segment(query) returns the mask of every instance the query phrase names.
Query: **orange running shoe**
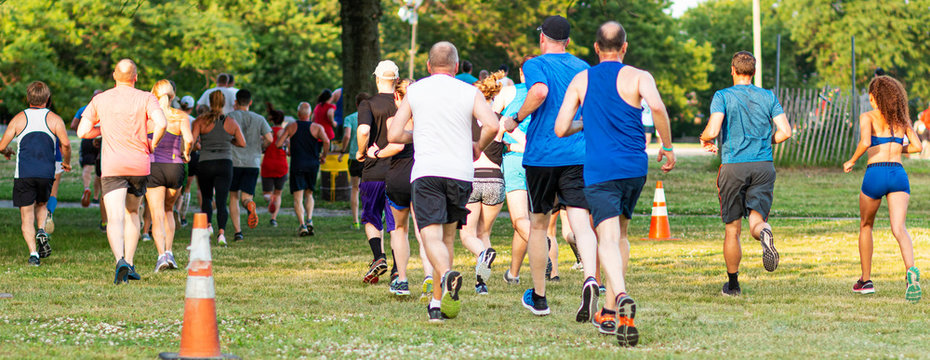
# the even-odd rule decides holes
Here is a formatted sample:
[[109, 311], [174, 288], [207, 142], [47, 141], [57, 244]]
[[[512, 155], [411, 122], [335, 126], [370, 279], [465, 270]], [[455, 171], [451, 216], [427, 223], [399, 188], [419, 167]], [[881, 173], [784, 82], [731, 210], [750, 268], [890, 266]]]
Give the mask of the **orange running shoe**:
[[259, 219], [256, 210], [256, 205], [254, 201], [250, 201], [246, 205], [248, 212], [248, 218], [247, 223], [249, 227], [254, 229], [258, 224]]
[[85, 188], [82, 195], [81, 200], [81, 204], [83, 208], [87, 208], [90, 204], [92, 199], [92, 194], [90, 189]]

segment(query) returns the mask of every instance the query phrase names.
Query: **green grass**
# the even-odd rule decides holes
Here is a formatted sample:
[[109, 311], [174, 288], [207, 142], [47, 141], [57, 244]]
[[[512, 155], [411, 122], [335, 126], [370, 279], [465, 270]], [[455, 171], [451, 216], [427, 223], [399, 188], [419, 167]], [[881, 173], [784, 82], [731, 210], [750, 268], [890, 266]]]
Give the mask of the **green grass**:
[[[858, 276], [857, 220], [787, 218], [815, 216], [857, 217], [856, 196], [862, 171], [847, 175], [834, 170], [780, 170], [772, 221], [783, 261], [774, 274], [763, 271], [759, 245], [745, 237], [742, 274], [743, 297], [727, 299], [718, 294], [724, 279], [721, 233], [713, 182], [715, 171], [707, 158], [686, 158], [672, 174], [652, 175], [637, 212], [647, 212], [654, 180], [665, 180], [673, 231], [683, 241], [657, 242], [633, 240], [629, 288], [639, 305], [637, 324], [643, 337], [637, 349], [618, 348], [614, 339], [598, 335], [590, 324], [574, 324], [582, 274], [569, 270], [573, 261], [570, 249], [560, 242], [561, 283], [550, 283], [548, 293], [553, 315], [534, 318], [518, 303], [521, 292], [530, 285], [527, 265], [521, 275], [526, 284], [507, 286], [499, 276], [510, 259], [509, 220], [497, 221], [492, 241], [499, 252], [487, 297], [474, 296], [466, 282], [461, 317], [438, 326], [427, 324], [425, 307], [416, 300], [423, 271], [415, 254], [411, 264], [412, 299], [398, 301], [387, 292], [387, 283], [365, 286], [360, 281], [370, 254], [363, 235], [351, 229], [349, 217], [316, 218], [317, 237], [296, 238], [294, 217], [282, 216], [281, 227], [247, 231], [248, 240], [213, 250], [222, 350], [247, 358], [598, 358], [843, 358], [928, 358], [930, 314], [926, 301], [916, 305], [904, 302], [904, 271], [896, 244], [888, 230], [887, 211], [882, 209], [877, 226], [873, 276], [878, 292], [869, 296], [855, 296], [849, 289]], [[0, 301], [0, 358], [21, 359], [60, 358], [154, 358], [158, 352], [178, 350], [184, 299], [185, 272], [151, 273], [156, 254], [152, 243], [141, 243], [136, 262], [144, 280], [125, 286], [112, 286], [113, 259], [104, 235], [96, 230], [96, 210], [61, 208], [56, 217], [58, 230], [53, 236], [54, 253], [38, 268], [28, 267], [16, 209], [0, 209], [0, 288], [16, 297]], [[929, 263], [930, 223], [926, 215], [928, 165], [908, 161], [913, 193], [909, 223], [919, 267]], [[457, 244], [455, 268], [469, 274], [474, 258]], [[637, 215], [632, 222], [630, 238], [645, 237], [650, 218]], [[178, 232], [177, 261], [186, 265], [189, 230]]]

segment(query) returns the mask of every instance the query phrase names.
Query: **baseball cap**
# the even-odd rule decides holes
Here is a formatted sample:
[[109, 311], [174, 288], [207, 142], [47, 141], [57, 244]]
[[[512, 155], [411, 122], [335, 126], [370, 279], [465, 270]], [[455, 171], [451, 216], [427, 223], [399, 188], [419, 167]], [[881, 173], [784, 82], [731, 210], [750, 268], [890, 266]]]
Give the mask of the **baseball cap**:
[[571, 27], [567, 19], [558, 15], [548, 16], [543, 22], [542, 25], [537, 28], [538, 31], [542, 31], [542, 33], [553, 40], [561, 41], [568, 40]]
[[392, 80], [398, 78], [399, 70], [397, 66], [393, 61], [389, 60], [386, 60], [379, 62], [373, 74], [374, 75], [379, 78], [387, 80]]
[[183, 97], [180, 100], [180, 102], [184, 108], [189, 109], [194, 107], [195, 102], [192, 96], [188, 95]]

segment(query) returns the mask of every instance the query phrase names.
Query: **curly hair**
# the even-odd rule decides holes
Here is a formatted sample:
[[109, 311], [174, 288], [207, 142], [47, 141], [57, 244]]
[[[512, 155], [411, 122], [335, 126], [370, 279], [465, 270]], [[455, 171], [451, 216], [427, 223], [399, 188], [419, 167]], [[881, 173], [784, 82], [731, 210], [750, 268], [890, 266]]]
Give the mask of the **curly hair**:
[[503, 79], [507, 74], [503, 71], [497, 71], [487, 76], [484, 80], [480, 80], [472, 84], [477, 87], [482, 93], [488, 101], [492, 100], [502, 89], [502, 84], [497, 81]]
[[897, 80], [889, 76], [884, 75], [874, 77], [869, 84], [868, 93], [873, 96], [878, 106], [878, 110], [888, 123], [892, 130], [896, 128], [902, 129], [906, 129], [910, 127], [909, 116], [908, 99], [906, 91], [903, 85]]
[[401, 99], [405, 98], [407, 93], [407, 89], [409, 85], [414, 84], [415, 80], [407, 78], [408, 79], [403, 79], [396, 82], [394, 88], [395, 92], [399, 97]]

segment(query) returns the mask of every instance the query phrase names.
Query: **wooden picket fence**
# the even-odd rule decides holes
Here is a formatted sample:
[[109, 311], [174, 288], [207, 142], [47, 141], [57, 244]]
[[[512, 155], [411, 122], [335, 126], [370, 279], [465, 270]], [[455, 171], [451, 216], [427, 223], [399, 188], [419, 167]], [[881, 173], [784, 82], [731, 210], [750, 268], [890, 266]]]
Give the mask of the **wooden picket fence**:
[[792, 89], [782, 88], [777, 95], [792, 127], [792, 138], [774, 146], [773, 151], [775, 162], [780, 165], [811, 166], [830, 166], [841, 165], [854, 152], [858, 139], [858, 126], [852, 114], [853, 99], [850, 93], [834, 89]]

